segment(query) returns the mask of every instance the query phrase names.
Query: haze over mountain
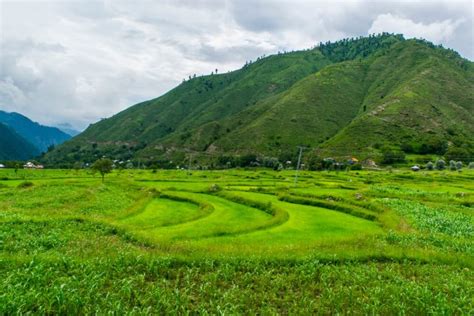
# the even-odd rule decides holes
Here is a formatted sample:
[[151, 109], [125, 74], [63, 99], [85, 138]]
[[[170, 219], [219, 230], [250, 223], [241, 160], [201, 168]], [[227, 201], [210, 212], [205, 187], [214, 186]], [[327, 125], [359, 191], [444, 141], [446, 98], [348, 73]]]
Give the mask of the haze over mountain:
[[58, 124], [54, 127], [56, 127], [65, 133], [71, 136], [72, 137], [77, 135], [81, 132], [77, 130], [70, 124], [68, 123], [60, 123], [62, 124]]
[[[34, 146], [36, 147], [38, 153], [47, 151], [48, 147], [58, 145], [71, 138], [72, 137], [59, 129], [54, 127], [45, 126], [38, 123], [34, 122], [24, 115], [14, 112], [10, 113], [0, 110], [0, 122], [8, 126]], [[26, 155], [26, 157], [31, 158], [31, 156]]]
[[254, 154], [258, 156], [282, 157], [292, 155], [298, 145], [307, 146], [320, 155], [369, 157], [378, 155], [383, 147], [419, 153], [443, 153], [450, 147], [472, 150], [474, 134], [474, 63], [460, 57], [457, 53], [421, 40], [405, 40], [402, 35], [385, 34], [322, 44], [312, 49], [269, 56], [245, 65], [242, 69], [227, 73], [196, 77], [186, 81], [162, 96], [136, 105], [90, 126], [87, 130], [46, 155], [45, 160], [51, 163], [71, 163], [75, 161], [91, 161], [104, 155], [118, 159], [138, 159], [146, 161], [167, 161], [184, 162], [191, 154], [198, 160], [207, 160], [228, 155]]

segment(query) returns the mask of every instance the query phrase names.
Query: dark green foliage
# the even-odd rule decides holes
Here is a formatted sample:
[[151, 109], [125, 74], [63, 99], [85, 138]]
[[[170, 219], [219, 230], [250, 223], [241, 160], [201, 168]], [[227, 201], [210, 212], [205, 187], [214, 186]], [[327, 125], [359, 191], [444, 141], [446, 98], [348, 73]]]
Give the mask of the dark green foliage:
[[431, 161], [426, 164], [426, 169], [431, 171], [434, 170], [434, 165]]
[[385, 149], [383, 152], [383, 156], [382, 161], [383, 164], [400, 164], [405, 162], [405, 155], [402, 151], [398, 151], [389, 149]]
[[100, 173], [102, 178], [102, 182], [104, 182], [105, 175], [113, 171], [113, 161], [107, 158], [101, 158], [93, 163], [91, 167], [92, 170]]
[[440, 159], [441, 160], [437, 160], [436, 165], [436, 169], [439, 170], [444, 170], [446, 168], [446, 164], [444, 160]]
[[456, 162], [454, 160], [450, 160], [449, 163], [449, 168], [451, 171], [455, 171], [456, 169]]
[[444, 156], [447, 160], [453, 160], [467, 162], [471, 160], [474, 155], [474, 147], [470, 150], [465, 148], [457, 147], [450, 147]]
[[33, 182], [27, 181], [23, 181], [25, 182], [20, 182], [22, 183], [18, 184], [17, 188], [23, 189], [25, 188], [29, 188], [33, 186], [34, 184]]
[[360, 58], [364, 58], [376, 53], [382, 54], [396, 42], [404, 40], [403, 36], [399, 34], [396, 35], [387, 33], [383, 33], [379, 35], [371, 35], [367, 37], [359, 37], [357, 38], [345, 39], [331, 43], [332, 42], [320, 43], [318, 49], [333, 62], [340, 62]]
[[31, 143], [30, 143], [13, 130], [0, 122], [0, 160], [24, 160], [32, 158], [40, 153]]
[[307, 169], [313, 171], [318, 170], [322, 170], [324, 167], [324, 163], [323, 159], [315, 155], [309, 155], [309, 156], [305, 162], [305, 165]]

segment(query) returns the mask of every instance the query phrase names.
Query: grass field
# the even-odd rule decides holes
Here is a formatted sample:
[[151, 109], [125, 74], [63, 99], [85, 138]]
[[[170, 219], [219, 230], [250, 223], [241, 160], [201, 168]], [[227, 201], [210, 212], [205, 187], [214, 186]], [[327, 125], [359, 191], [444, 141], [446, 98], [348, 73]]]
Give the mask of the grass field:
[[297, 186], [293, 186], [293, 172], [260, 170], [194, 171], [160, 171], [140, 170], [116, 172], [106, 176], [105, 182], [85, 171], [51, 170], [0, 170], [0, 314], [32, 313], [116, 313], [145, 314], [168, 313], [250, 314], [254, 313], [313, 314], [457, 314], [472, 315], [474, 311], [474, 171], [452, 172], [412, 172], [396, 170], [389, 172], [301, 172]]

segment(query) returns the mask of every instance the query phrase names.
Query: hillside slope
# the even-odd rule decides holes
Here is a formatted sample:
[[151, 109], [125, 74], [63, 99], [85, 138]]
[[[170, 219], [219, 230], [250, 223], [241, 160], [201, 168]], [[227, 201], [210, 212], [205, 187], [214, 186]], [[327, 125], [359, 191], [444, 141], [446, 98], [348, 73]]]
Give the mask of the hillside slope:
[[0, 160], [25, 160], [33, 157], [39, 154], [39, 151], [32, 145], [10, 128], [0, 122]]
[[76, 161], [91, 161], [103, 155], [123, 160], [132, 159], [148, 162], [167, 162], [182, 163], [192, 155], [194, 160], [212, 160], [221, 156], [254, 154], [258, 156], [285, 157], [293, 155], [298, 144], [310, 147], [320, 155], [344, 156], [355, 155], [366, 157], [379, 154], [380, 149], [387, 146], [417, 152], [435, 142], [457, 146], [471, 147], [474, 134], [473, 108], [474, 100], [474, 65], [456, 53], [419, 40], [405, 40], [399, 35], [382, 35], [322, 44], [310, 50], [275, 55], [260, 59], [230, 73], [198, 77], [185, 82], [159, 98], [138, 104], [112, 117], [92, 125], [84, 132], [45, 156], [48, 163], [72, 163]]
[[44, 126], [35, 122], [34, 122], [25, 116], [15, 112], [9, 113], [0, 110], [0, 122], [8, 126], [14, 130], [25, 139], [27, 140], [37, 148], [39, 152], [46, 152], [51, 145], [57, 145], [62, 143], [71, 138], [71, 136], [54, 127]]

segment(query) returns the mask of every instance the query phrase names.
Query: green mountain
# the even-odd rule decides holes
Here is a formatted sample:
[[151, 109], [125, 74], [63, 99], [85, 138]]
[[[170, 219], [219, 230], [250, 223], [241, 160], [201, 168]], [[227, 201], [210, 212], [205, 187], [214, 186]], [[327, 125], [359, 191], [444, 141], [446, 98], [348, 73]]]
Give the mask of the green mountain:
[[0, 161], [11, 160], [25, 160], [33, 157], [39, 154], [39, 152], [32, 144], [27, 141], [13, 130], [4, 124], [0, 123]]
[[58, 163], [89, 162], [103, 155], [122, 160], [131, 159], [164, 164], [170, 161], [181, 164], [192, 156], [193, 160], [225, 162], [225, 157], [251, 155], [289, 159], [293, 157], [298, 145], [309, 147], [313, 153], [323, 157], [378, 157], [385, 148], [419, 154], [442, 153], [453, 148], [472, 151], [474, 147], [474, 64], [460, 57], [457, 53], [422, 40], [405, 40], [402, 35], [385, 34], [321, 44], [313, 49], [270, 56], [245, 65], [242, 69], [224, 74], [214, 74], [190, 79], [158, 98], [135, 105], [112, 117], [91, 125], [87, 130], [45, 156], [46, 163]]
[[54, 127], [44, 126], [31, 120], [25, 116], [14, 112], [10, 113], [0, 110], [0, 122], [8, 126], [36, 147], [39, 152], [46, 152], [50, 146], [58, 145], [71, 138], [71, 136]]

